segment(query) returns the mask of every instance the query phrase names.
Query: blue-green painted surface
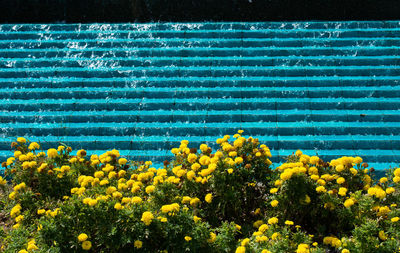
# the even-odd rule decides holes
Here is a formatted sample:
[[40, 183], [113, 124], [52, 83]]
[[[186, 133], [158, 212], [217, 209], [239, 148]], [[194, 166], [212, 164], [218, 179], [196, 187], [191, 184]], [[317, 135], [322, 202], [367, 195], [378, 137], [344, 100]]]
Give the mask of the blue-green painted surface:
[[40, 141], [43, 148], [55, 147], [61, 142], [71, 145], [74, 149], [85, 148], [90, 153], [100, 153], [113, 148], [119, 149], [122, 154], [138, 160], [153, 160], [157, 165], [172, 158], [169, 151], [185, 138], [191, 142], [190, 146], [197, 147], [204, 142], [216, 148], [215, 140], [222, 135], [233, 134], [239, 129], [245, 129], [245, 134], [255, 136], [271, 148], [274, 162], [281, 162], [284, 157], [299, 149], [310, 155], [317, 154], [326, 160], [344, 156], [361, 156], [376, 170], [399, 165], [400, 159], [400, 21], [354, 21], [348, 22], [187, 23], [111, 24], [0, 24], [0, 160], [12, 155], [9, 145], [17, 136], [24, 136], [33, 141]]

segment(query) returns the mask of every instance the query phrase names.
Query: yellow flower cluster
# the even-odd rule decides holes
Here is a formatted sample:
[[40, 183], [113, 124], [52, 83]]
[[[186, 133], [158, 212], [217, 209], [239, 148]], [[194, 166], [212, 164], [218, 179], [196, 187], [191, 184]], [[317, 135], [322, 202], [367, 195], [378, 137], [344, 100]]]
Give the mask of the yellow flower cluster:
[[141, 220], [145, 225], [149, 226], [154, 218], [154, 216], [151, 212], [147, 211], [143, 213], [142, 216]]
[[18, 253], [24, 253], [33, 252], [37, 250], [39, 250], [39, 248], [37, 247], [35, 239], [30, 239], [27, 244], [26, 249], [19, 250]]
[[[112, 150], [100, 155], [88, 156], [85, 150], [79, 150], [76, 156], [64, 156], [65, 152], [71, 152], [70, 147], [60, 146], [56, 149], [47, 149], [47, 155], [33, 152], [41, 147], [33, 141], [25, 151], [14, 151], [14, 157], [8, 158], [6, 164], [22, 171], [60, 178], [74, 175], [75, 185], [66, 189], [73, 196], [64, 196], [64, 200], [73, 199], [86, 210], [94, 211], [106, 208], [119, 215], [128, 215], [133, 211], [138, 212], [141, 226], [146, 225], [146, 229], [151, 229], [155, 224], [170, 225], [178, 215], [187, 215], [188, 209], [192, 212], [189, 216], [197, 225], [207, 221], [204, 214], [206, 210], [216, 208], [222, 196], [211, 187], [215, 179], [222, 174], [225, 180], [235, 178], [243, 171], [247, 173], [260, 164], [263, 170], [270, 165], [271, 152], [267, 146], [259, 144], [256, 138], [243, 138], [240, 131], [233, 136], [234, 140], [229, 142], [231, 136], [227, 135], [216, 141], [222, 148], [214, 153], [208, 145], [202, 143], [199, 148], [200, 152], [193, 148], [188, 148], [188, 140], [183, 140], [178, 147], [171, 150], [176, 160], [164, 168], [155, 169], [150, 161], [143, 163], [128, 162], [126, 158], [121, 158], [118, 150]], [[278, 211], [286, 207], [284, 195], [290, 183], [299, 178], [311, 185], [310, 192], [306, 192], [296, 200], [301, 205], [308, 205], [322, 199], [321, 209], [327, 212], [340, 208], [342, 212], [355, 213], [363, 198], [367, 197], [374, 201], [372, 215], [396, 227], [400, 219], [395, 207], [389, 205], [387, 199], [397, 195], [395, 183], [400, 182], [400, 168], [394, 170], [394, 177], [390, 176], [381, 178], [378, 185], [374, 185], [365, 165], [360, 157], [342, 157], [326, 163], [317, 156], [309, 156], [298, 150], [287, 162], [272, 170], [274, 187], [270, 188], [270, 184], [260, 184], [253, 178], [241, 186], [240, 190], [246, 187], [251, 187], [252, 191], [264, 191], [268, 206], [255, 206], [251, 211], [253, 226], [257, 230], [249, 237], [241, 240], [235, 252], [245, 252], [253, 247], [254, 242], [262, 248], [270, 243], [275, 243], [286, 236], [283, 231], [298, 231], [301, 227], [289, 219], [303, 226], [295, 217], [283, 216]], [[92, 233], [90, 241], [88, 234], [82, 233], [76, 236], [83, 250], [96, 250], [101, 246], [91, 244], [97, 241]], [[16, 204], [11, 210], [10, 215], [16, 222], [15, 228], [21, 227], [28, 217], [22, 209], [21, 204]], [[27, 181], [14, 186], [9, 198], [17, 202], [21, 192], [30, 190], [33, 184]], [[348, 246], [334, 235], [323, 238], [323, 244], [348, 252], [342, 245]], [[292, 245], [292, 252], [312, 252], [315, 245], [310, 241], [303, 243], [299, 241]], [[43, 219], [49, 219], [63, 213], [59, 207], [53, 210], [39, 209], [34, 212]], [[195, 244], [196, 240], [194, 233], [187, 233], [179, 238], [187, 245]], [[391, 237], [390, 232], [385, 229], [373, 235], [383, 241]], [[184, 194], [176, 193], [184, 188], [201, 189], [199, 195], [188, 191]], [[217, 234], [211, 231], [207, 243], [214, 243], [217, 239]], [[139, 250], [146, 241], [134, 240], [134, 247]], [[29, 252], [35, 249], [37, 244], [33, 243], [25, 249]], [[362, 191], [356, 192], [351, 182], [356, 182]], [[174, 195], [163, 195], [166, 189], [173, 189]], [[0, 185], [6, 185], [6, 181], [0, 176]], [[83, 167], [87, 170], [84, 175], [79, 172]], [[26, 140], [19, 139], [18, 143], [25, 144]], [[283, 226], [279, 226], [280, 221], [286, 219]], [[236, 228], [239, 234], [241, 227], [236, 224]], [[169, 199], [160, 204], [162, 198]], [[260, 252], [269, 252], [266, 248]]]
[[164, 213], [168, 213], [169, 215], [173, 215], [174, 213], [179, 212], [180, 207], [178, 203], [172, 203], [174, 204], [167, 205], [163, 205], [161, 208], [161, 212]]
[[331, 245], [333, 247], [338, 248], [342, 245], [341, 240], [337, 238], [332, 236], [327, 236], [329, 237], [324, 237], [323, 239], [323, 243], [327, 245]]
[[308, 253], [310, 252], [310, 248], [308, 244], [299, 244], [297, 249], [296, 252], [297, 253]]
[[6, 178], [5, 180], [1, 175], [0, 177], [0, 186], [5, 185], [7, 184]]

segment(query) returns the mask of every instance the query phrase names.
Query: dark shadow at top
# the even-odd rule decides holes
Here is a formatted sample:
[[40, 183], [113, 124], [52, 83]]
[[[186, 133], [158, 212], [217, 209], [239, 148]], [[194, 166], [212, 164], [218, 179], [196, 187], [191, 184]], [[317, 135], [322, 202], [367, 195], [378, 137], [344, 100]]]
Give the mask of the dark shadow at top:
[[109, 23], [122, 22], [152, 22], [161, 21], [184, 22], [211, 21], [258, 21], [323, 20], [391, 20], [400, 19], [400, 0], [394, 0], [264, 0], [83, 0], [0, 0], [0, 23], [56, 23], [60, 22], [75, 23], [105, 22]]

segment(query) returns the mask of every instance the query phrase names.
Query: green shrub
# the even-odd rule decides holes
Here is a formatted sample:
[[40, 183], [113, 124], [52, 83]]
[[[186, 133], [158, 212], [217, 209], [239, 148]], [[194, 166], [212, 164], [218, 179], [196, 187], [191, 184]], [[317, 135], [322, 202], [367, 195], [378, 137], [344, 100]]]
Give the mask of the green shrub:
[[38, 153], [39, 145], [20, 138], [13, 145], [16, 153], [4, 163], [7, 176], [13, 179], [8, 183], [0, 177], [0, 212], [7, 215], [1, 232], [0, 252], [183, 252], [344, 252], [396, 252], [400, 246], [399, 207], [400, 193], [400, 169], [387, 170], [387, 176], [376, 181], [373, 173], [360, 157], [344, 157], [328, 162], [322, 161], [319, 157], [306, 155], [299, 151], [287, 158], [287, 162], [272, 170], [271, 151], [256, 139], [243, 137], [240, 130], [231, 140], [229, 135], [217, 140], [220, 148], [214, 152], [204, 143], [197, 149], [189, 146], [188, 141], [182, 141], [180, 146], [171, 150], [174, 155], [174, 160], [163, 168], [153, 168], [151, 162], [140, 163], [123, 159], [117, 150], [108, 151], [104, 154], [88, 156], [84, 150], [79, 150], [76, 156], [70, 155], [72, 149], [64, 145]]

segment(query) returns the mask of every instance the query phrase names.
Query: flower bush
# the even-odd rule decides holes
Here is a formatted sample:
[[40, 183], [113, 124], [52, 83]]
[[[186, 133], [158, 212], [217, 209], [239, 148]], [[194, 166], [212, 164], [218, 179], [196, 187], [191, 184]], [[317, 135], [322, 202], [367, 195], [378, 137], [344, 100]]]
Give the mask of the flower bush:
[[232, 137], [227, 135], [216, 141], [219, 147], [215, 152], [205, 144], [190, 148], [189, 141], [183, 140], [179, 146], [171, 150], [174, 156], [172, 163], [166, 162], [163, 168], [154, 168], [151, 161], [143, 162], [129, 161], [120, 155], [118, 150], [112, 150], [100, 155], [88, 155], [85, 150], [79, 150], [75, 156], [71, 155], [72, 148], [63, 145], [43, 151], [38, 143], [28, 141], [21, 137], [11, 144], [15, 154], [2, 164], [5, 169], [5, 178], [0, 177], [0, 218], [4, 221], [0, 231], [0, 252], [238, 252], [397, 252], [400, 248], [400, 168], [388, 169], [386, 178], [375, 179], [374, 172], [360, 157], [343, 157], [327, 162], [316, 156], [309, 156], [299, 151], [287, 157], [287, 161], [276, 168], [272, 167], [270, 149], [255, 138], [242, 136], [243, 130]]

